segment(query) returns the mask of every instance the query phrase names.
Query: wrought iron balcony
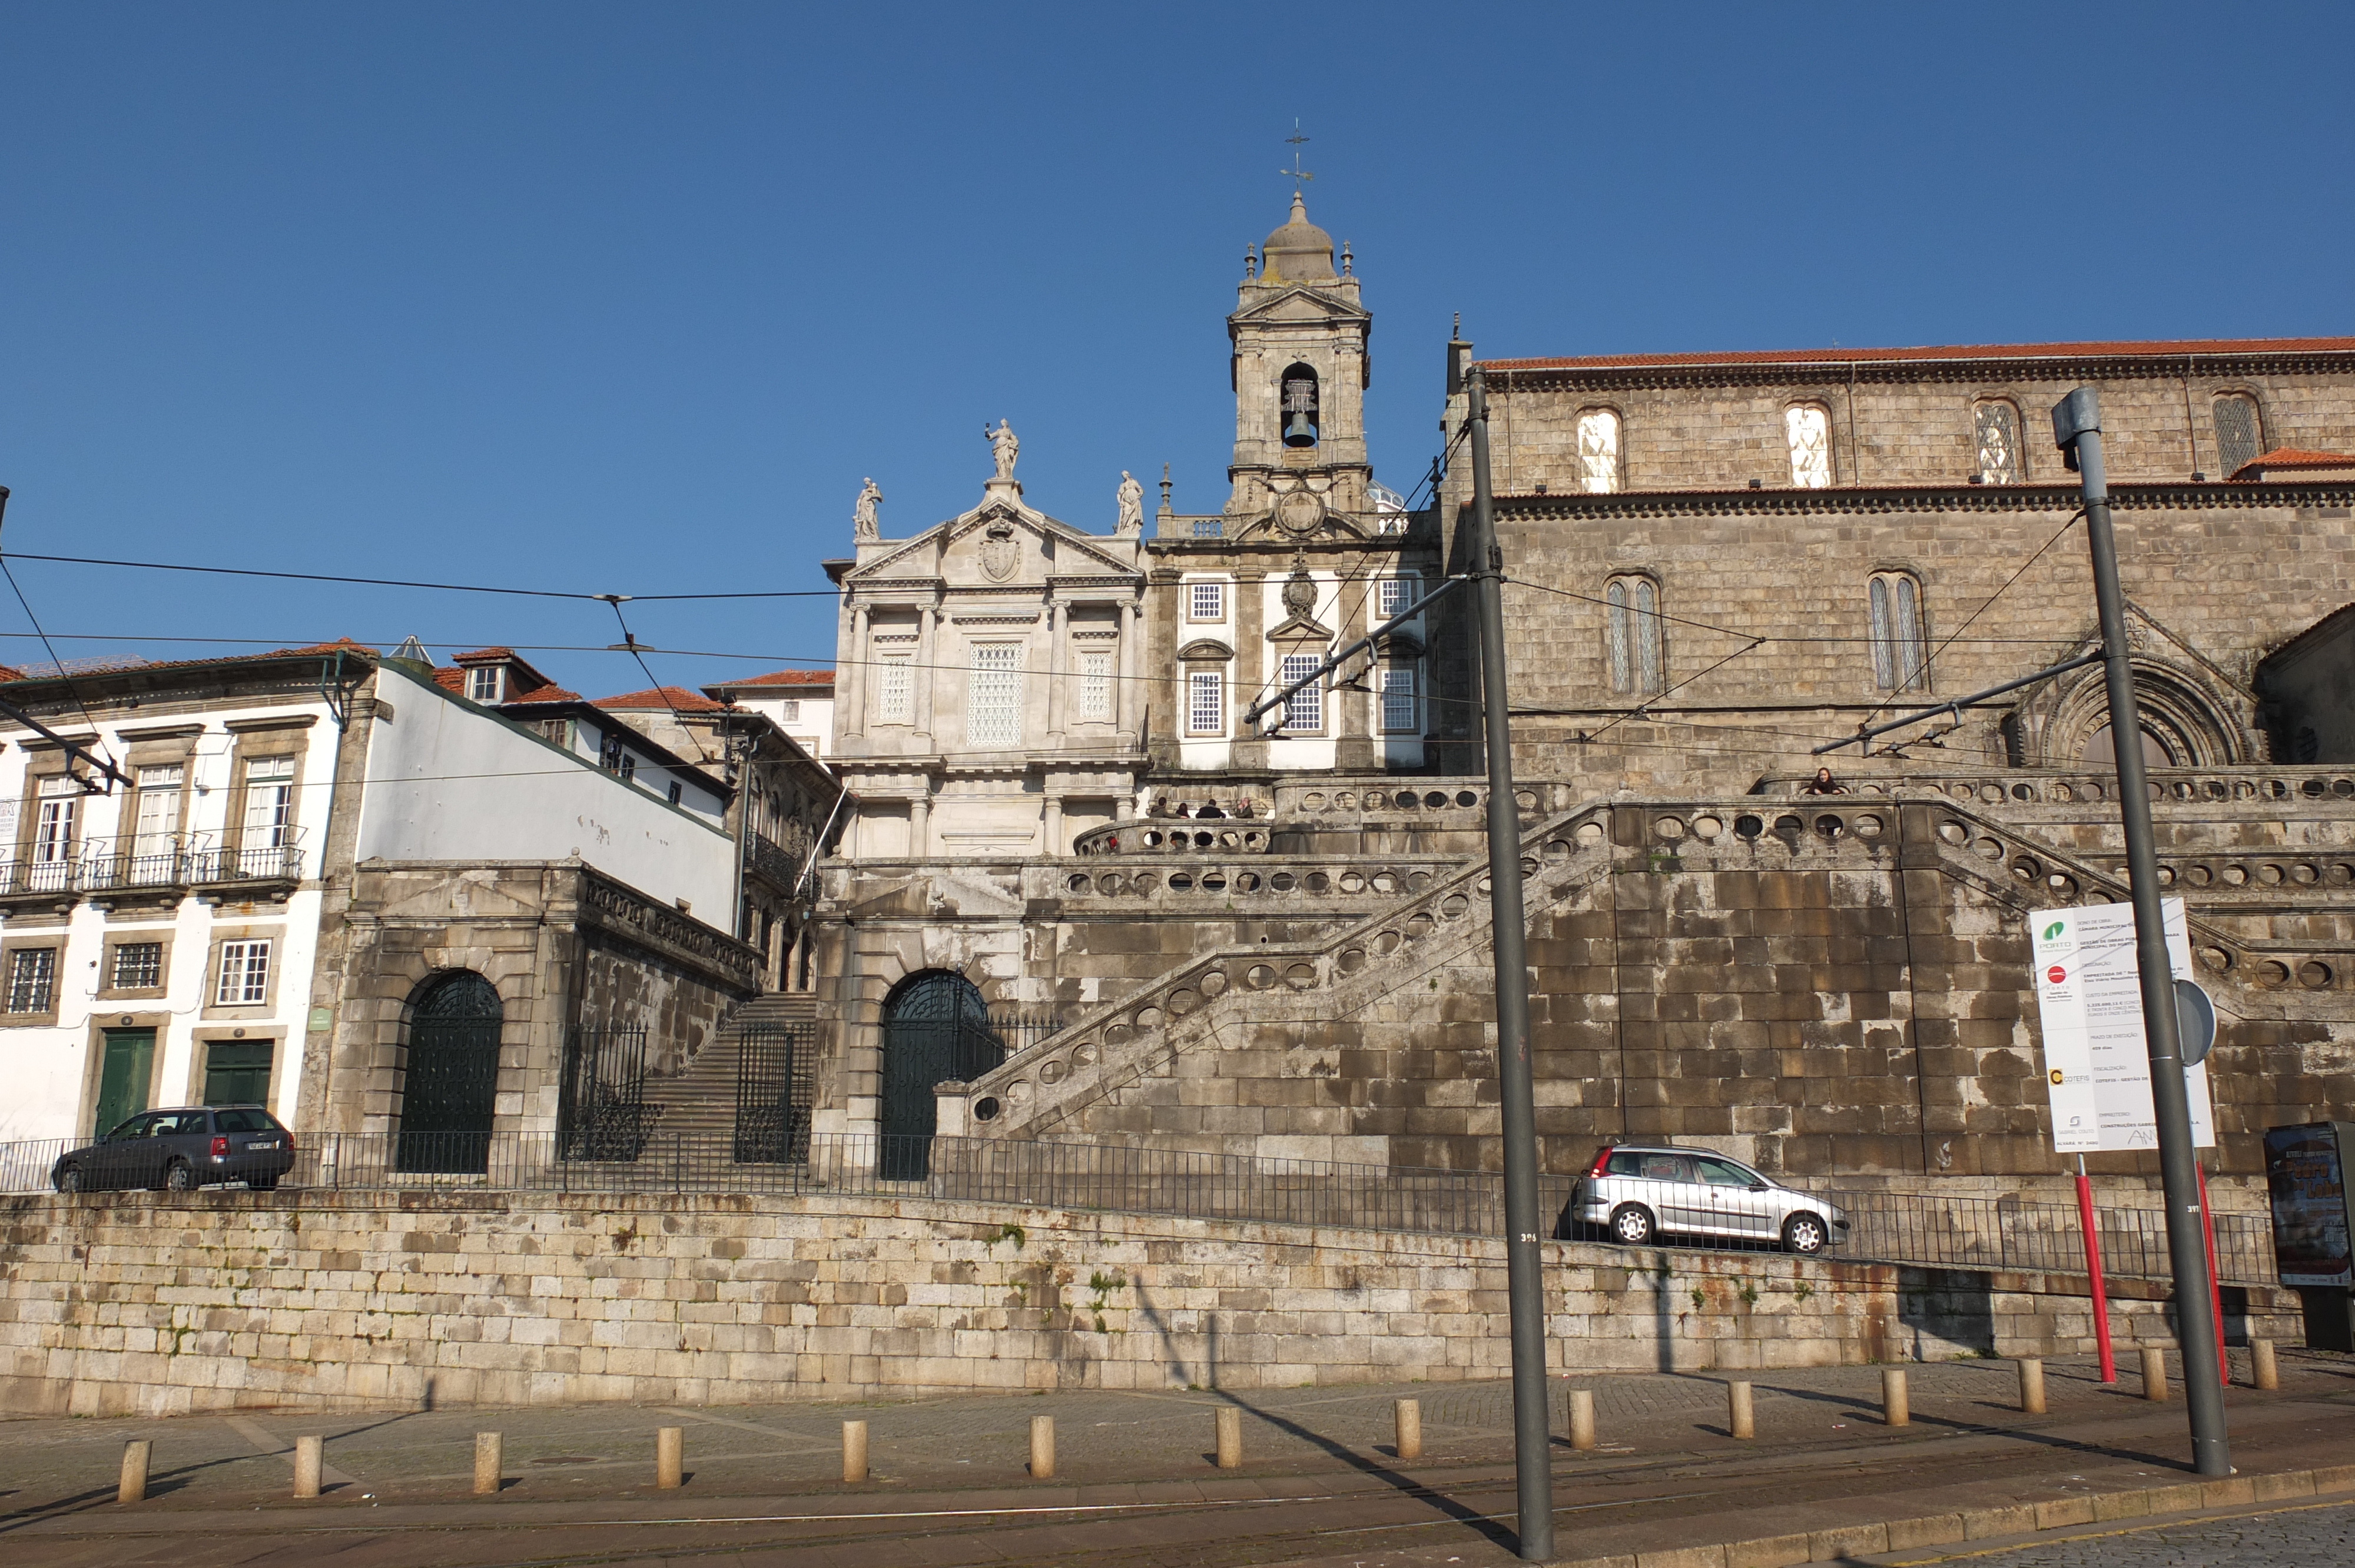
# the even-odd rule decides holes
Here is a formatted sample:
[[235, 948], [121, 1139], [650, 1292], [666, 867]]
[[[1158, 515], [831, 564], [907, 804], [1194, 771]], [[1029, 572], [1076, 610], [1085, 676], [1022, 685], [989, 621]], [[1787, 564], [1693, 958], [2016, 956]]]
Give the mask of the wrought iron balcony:
[[802, 869], [800, 860], [764, 835], [755, 832], [749, 835], [746, 870], [751, 874], [761, 877], [781, 890], [789, 888]]
[[151, 890], [163, 893], [195, 887], [299, 882], [303, 874], [303, 853], [294, 832], [283, 843], [225, 849], [212, 845], [208, 834], [187, 838], [147, 835], [84, 841], [58, 854], [37, 847], [31, 855], [0, 861], [0, 898], [44, 899], [95, 895], [119, 896]]

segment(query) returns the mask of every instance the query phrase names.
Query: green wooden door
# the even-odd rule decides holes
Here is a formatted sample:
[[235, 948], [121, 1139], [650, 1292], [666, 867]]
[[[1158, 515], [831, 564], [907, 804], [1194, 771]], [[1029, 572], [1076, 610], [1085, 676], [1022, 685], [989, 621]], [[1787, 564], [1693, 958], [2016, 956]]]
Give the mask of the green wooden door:
[[251, 1105], [266, 1106], [273, 1053], [273, 1042], [213, 1042], [207, 1051], [203, 1101], [208, 1106]]
[[103, 1031], [102, 1061], [92, 1136], [101, 1137], [131, 1116], [148, 1106], [156, 1031], [148, 1029], [111, 1029]]

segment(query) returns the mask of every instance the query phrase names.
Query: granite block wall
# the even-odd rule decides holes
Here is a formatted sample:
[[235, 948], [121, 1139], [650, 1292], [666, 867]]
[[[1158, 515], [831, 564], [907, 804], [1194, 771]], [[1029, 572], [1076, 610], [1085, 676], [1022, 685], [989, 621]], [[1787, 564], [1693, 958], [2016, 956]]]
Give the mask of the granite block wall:
[[[0, 1199], [0, 1408], [24, 1413], [147, 1414], [275, 1406], [331, 1408], [591, 1402], [730, 1403], [902, 1390], [1265, 1386], [1499, 1377], [1508, 1370], [1504, 1259], [1497, 1241], [879, 1198], [708, 1195], [568, 1196], [457, 1192], [302, 1193], [287, 1191]], [[1552, 1242], [1546, 1246], [1550, 1351], [1557, 1372], [1766, 1367], [2088, 1350], [2082, 1280], [2033, 1275], [1940, 1274], [1775, 1255], [1661, 1253]], [[2295, 1298], [2254, 1289], [2242, 1318], [2251, 1331], [2295, 1340]], [[2121, 1284], [2120, 1339], [2164, 1335], [2162, 1305]]]

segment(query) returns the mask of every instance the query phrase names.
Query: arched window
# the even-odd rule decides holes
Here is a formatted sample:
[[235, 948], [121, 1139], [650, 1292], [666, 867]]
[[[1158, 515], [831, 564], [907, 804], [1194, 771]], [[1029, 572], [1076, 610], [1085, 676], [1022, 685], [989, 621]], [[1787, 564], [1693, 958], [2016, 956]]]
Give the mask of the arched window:
[[1320, 439], [1319, 382], [1316, 370], [1304, 363], [1295, 363], [1284, 371], [1281, 381], [1281, 408], [1284, 420], [1283, 438], [1284, 446], [1295, 448], [1315, 447]]
[[430, 977], [412, 992], [410, 1002], [396, 1166], [402, 1171], [480, 1173], [486, 1171], [498, 1079], [503, 1010], [496, 990], [479, 973], [464, 969]]
[[1875, 574], [1870, 583], [1871, 644], [1876, 683], [1881, 689], [1891, 691], [1928, 690], [1929, 684], [1928, 655], [1919, 584], [1909, 573], [1891, 572]]
[[1613, 577], [1607, 587], [1609, 658], [1613, 690], [1648, 695], [1663, 690], [1665, 663], [1658, 587], [1649, 576], [1630, 574]]
[[1805, 488], [1825, 488], [1832, 484], [1832, 469], [1829, 413], [1822, 405], [1797, 405], [1785, 409], [1785, 422], [1792, 484]]
[[1985, 484], [2005, 484], [2025, 482], [2026, 471], [2019, 414], [2015, 406], [2007, 400], [1987, 400], [1974, 406], [1976, 452], [1974, 471]]
[[996, 1068], [1005, 1059], [1005, 1046], [992, 1030], [986, 1003], [975, 985], [953, 970], [925, 970], [905, 979], [886, 999], [883, 1014], [880, 1173], [888, 1180], [920, 1180], [929, 1174], [930, 1142], [937, 1128], [934, 1086], [945, 1081], [968, 1081]]
[[1581, 486], [1587, 493], [1605, 493], [1617, 492], [1621, 487], [1621, 422], [1618, 413], [1606, 408], [1584, 410], [1577, 418], [1575, 425]]
[[2227, 479], [2264, 451], [2262, 421], [2255, 400], [2247, 395], [2235, 394], [2216, 397], [2213, 406], [2213, 420], [2219, 457], [2220, 478]]

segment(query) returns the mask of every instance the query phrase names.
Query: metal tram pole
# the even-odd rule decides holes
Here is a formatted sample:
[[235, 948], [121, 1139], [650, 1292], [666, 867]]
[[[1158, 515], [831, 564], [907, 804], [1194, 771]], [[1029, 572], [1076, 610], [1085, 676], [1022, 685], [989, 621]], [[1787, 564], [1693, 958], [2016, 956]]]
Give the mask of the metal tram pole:
[[1554, 1556], [1550, 1432], [1539, 1195], [1518, 820], [1512, 774], [1507, 701], [1507, 655], [1501, 600], [1502, 556], [1495, 535], [1485, 376], [1476, 366], [1466, 376], [1474, 487], [1474, 536], [1470, 577], [1476, 595], [1485, 737], [1489, 779], [1487, 823], [1495, 959], [1495, 993], [1504, 1165], [1519, 1554], [1524, 1561], [1544, 1561]]
[[2164, 927], [2137, 705], [2133, 686], [2103, 453], [2097, 389], [2081, 387], [2053, 407], [2055, 441], [2081, 474], [2104, 652], [2110, 722], [2129, 873], [2142, 1005], [2161, 1164], [2168, 1239], [2195, 1472], [2203, 1476], [2228, 1476], [2232, 1470], [2222, 1393], [2217, 1334], [2171, 965]]

